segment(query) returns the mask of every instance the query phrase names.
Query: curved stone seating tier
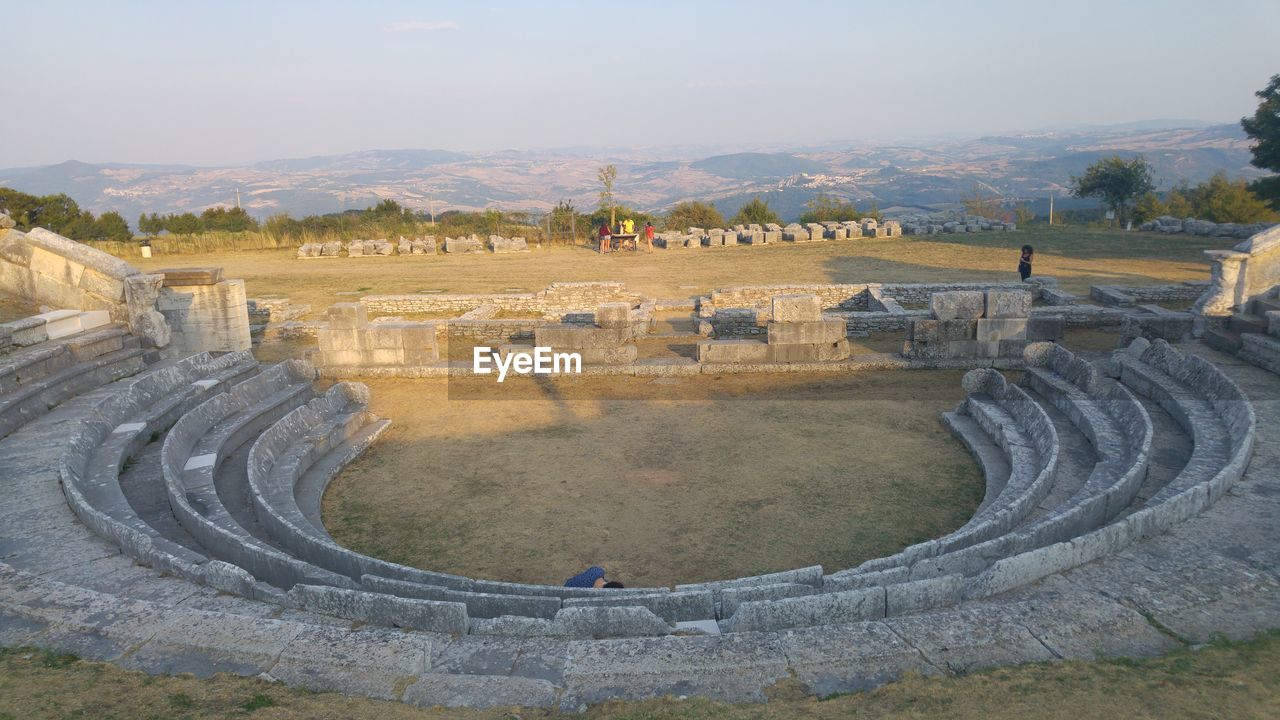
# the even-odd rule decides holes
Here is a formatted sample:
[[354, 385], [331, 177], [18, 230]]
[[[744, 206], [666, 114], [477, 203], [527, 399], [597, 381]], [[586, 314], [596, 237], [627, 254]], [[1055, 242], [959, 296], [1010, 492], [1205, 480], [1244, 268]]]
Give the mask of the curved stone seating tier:
[[[966, 379], [965, 415], [951, 414], [949, 423], [983, 466], [989, 490], [969, 529], [990, 522], [1033, 490], [1009, 459], [1014, 453], [1039, 465], [1045, 451], [1089, 446], [1087, 456], [1061, 461], [1051, 490], [1011, 528], [987, 540], [888, 567], [866, 566], [824, 577], [821, 567], [667, 588], [600, 591], [472, 579], [463, 590], [380, 576], [335, 574], [344, 588], [296, 556], [267, 522], [219, 534], [255, 556], [226, 556], [198, 537], [183, 548], [204, 563], [178, 561], [163, 574], [133, 564], [115, 549], [156, 551], [161, 543], [127, 513], [129, 496], [110, 482], [150, 466], [172, 477], [196, 457], [236, 470], [215, 476], [244, 484], [247, 499], [262, 481], [263, 511], [284, 508], [298, 533], [322, 539], [317, 495], [377, 426], [356, 387], [339, 385], [313, 400], [306, 365], [278, 366], [244, 382], [241, 359], [196, 356], [80, 395], [35, 418], [0, 443], [0, 579], [0, 627], [6, 642], [65, 649], [152, 672], [270, 674], [286, 683], [433, 705], [540, 705], [572, 710], [612, 697], [640, 698], [672, 693], [762, 701], [767, 687], [792, 676], [818, 695], [872, 687], [911, 671], [962, 672], [985, 664], [1160, 652], [1176, 646], [1163, 628], [1203, 643], [1222, 628], [1233, 636], [1280, 622], [1280, 583], [1256, 566], [1273, 560], [1280, 533], [1270, 521], [1280, 486], [1271, 469], [1280, 451], [1274, 443], [1259, 444], [1262, 466], [1247, 471], [1257, 425], [1252, 406], [1230, 377], [1242, 378], [1253, 397], [1280, 397], [1280, 380], [1244, 364], [1220, 367], [1165, 345], [1139, 342], [1101, 367], [1112, 383], [1066, 352], [1029, 353], [1021, 388], [984, 371]], [[1156, 429], [1187, 450], [1136, 491], [1152, 432], [1142, 418], [1148, 407]], [[300, 579], [284, 591], [245, 571], [267, 551], [295, 562]], [[939, 564], [972, 548], [1009, 552], [975, 575]], [[229, 488], [200, 477], [193, 497], [221, 505]], [[1038, 443], [1030, 426], [1039, 410], [1060, 436], [1055, 444]], [[1249, 492], [1221, 496], [1246, 471]], [[1267, 403], [1268, 427], [1280, 420], [1274, 403]], [[1213, 539], [1230, 537], [1231, 553], [1215, 548]], [[164, 442], [147, 444], [177, 417]], [[304, 388], [295, 400], [281, 400], [294, 385]], [[1174, 525], [1208, 507], [1199, 522]], [[249, 467], [261, 442], [261, 468]], [[698, 630], [727, 635], [683, 637]], [[1128, 547], [1124, 560], [1105, 557]]]
[[922, 561], [911, 568], [911, 579], [954, 574], [973, 577], [999, 560], [1071, 538], [1112, 521], [1129, 507], [1145, 479], [1154, 430], [1149, 416], [1132, 394], [1114, 382], [1098, 380], [1096, 368], [1057, 345], [1045, 343], [1031, 346], [1027, 352], [1029, 362], [1022, 381], [1065, 414], [1077, 430], [1093, 444], [1098, 459], [1085, 479], [1072, 493], [1046, 509], [1042, 515], [998, 537]]
[[1196, 355], [1184, 355], [1160, 339], [1151, 344], [1139, 338], [1127, 349], [1114, 353], [1110, 371], [1129, 387], [1152, 400], [1183, 426], [1193, 441], [1192, 456], [1177, 475], [1149, 499], [1111, 523], [1059, 542], [998, 560], [988, 570], [966, 583], [965, 598], [978, 598], [996, 594], [1117, 552], [1133, 542], [1164, 532], [1206, 509], [1246, 472], [1255, 441], [1256, 419], [1252, 406], [1242, 392], [1221, 370]]
[[1041, 407], [1020, 388], [1009, 384], [1000, 373], [989, 369], [973, 370], [965, 376], [964, 383], [968, 395], [957, 410], [957, 414], [968, 416], [1005, 452], [1011, 472], [1008, 480], [990, 500], [962, 527], [946, 536], [914, 545], [894, 555], [866, 562], [856, 568], [831, 574], [823, 583], [828, 590], [863, 585], [855, 576], [913, 566], [921, 561], [974, 545], [1006, 533], [1023, 520], [1047, 495], [1056, 477], [1058, 458], [1058, 436], [1052, 422]]
[[180, 524], [214, 557], [238, 566], [259, 580], [284, 591], [299, 583], [324, 584], [353, 588], [353, 581], [303, 562], [256, 538], [237, 522], [222, 503], [214, 486], [214, 473], [222, 461], [236, 449], [311, 397], [311, 384], [316, 377], [314, 367], [302, 361], [290, 360], [272, 367], [226, 392], [211, 398], [181, 417], [166, 436], [160, 458], [170, 505]]
[[[331, 387], [323, 396], [295, 409], [262, 433], [251, 448], [248, 461], [248, 482], [252, 504], [260, 522], [277, 542], [303, 560], [358, 582], [363, 575], [372, 575], [459, 590], [468, 590], [473, 582], [468, 578], [419, 570], [365, 556], [338, 545], [302, 512], [296, 493], [300, 481], [311, 467], [335, 449], [345, 461], [326, 463], [333, 473], [375, 439], [389, 423], [378, 420], [367, 412], [368, 390], [362, 384], [340, 383]], [[332, 474], [321, 481], [308, 483], [309, 503], [316, 508]], [[366, 428], [361, 444], [351, 445], [350, 441]]]
[[66, 400], [80, 395], [117, 379], [132, 375], [146, 368], [146, 352], [140, 348], [140, 341], [117, 326], [43, 344], [8, 359], [0, 368], [0, 439]]
[[59, 472], [68, 503], [85, 524], [112, 541], [132, 557], [151, 566], [173, 571], [184, 562], [188, 567], [204, 563], [204, 557], [170, 541], [140, 518], [125, 496], [118, 480], [121, 469], [141, 448], [170, 427], [183, 412], [226, 383], [255, 370], [257, 364], [249, 353], [230, 353], [215, 360], [203, 352], [167, 366], [156, 368], [125, 382], [99, 404], [83, 424], [68, 439], [69, 450], [59, 459]]

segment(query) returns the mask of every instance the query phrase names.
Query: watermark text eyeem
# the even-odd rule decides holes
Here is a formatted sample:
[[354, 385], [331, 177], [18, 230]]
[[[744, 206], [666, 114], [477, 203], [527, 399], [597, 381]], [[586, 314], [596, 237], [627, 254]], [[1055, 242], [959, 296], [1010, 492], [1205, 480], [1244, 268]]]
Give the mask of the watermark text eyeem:
[[502, 383], [510, 371], [521, 375], [581, 374], [582, 370], [581, 354], [574, 352], [555, 352], [549, 347], [535, 346], [527, 350], [512, 351], [501, 355], [486, 346], [476, 346], [473, 350], [472, 372], [481, 375], [497, 373], [497, 382]]

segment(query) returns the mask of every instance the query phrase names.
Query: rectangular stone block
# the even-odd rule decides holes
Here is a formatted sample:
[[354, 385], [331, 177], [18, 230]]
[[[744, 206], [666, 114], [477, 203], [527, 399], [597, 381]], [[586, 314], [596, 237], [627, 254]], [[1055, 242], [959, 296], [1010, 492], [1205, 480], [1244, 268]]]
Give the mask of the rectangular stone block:
[[78, 287], [85, 266], [62, 256], [39, 247], [33, 248], [29, 268], [35, 272], [53, 278], [61, 283], [71, 287]]
[[372, 324], [365, 330], [363, 341], [366, 348], [371, 349], [400, 349], [405, 345], [401, 328], [395, 327], [385, 327], [378, 324]]
[[124, 284], [123, 280], [107, 275], [92, 268], [86, 268], [81, 276], [79, 286], [82, 290], [114, 302], [122, 302], [124, 298]]
[[605, 328], [564, 324], [542, 325], [535, 330], [535, 345], [554, 348], [562, 350], [567, 349], [577, 350], [592, 348], [596, 349], [619, 347], [631, 339], [630, 327], [616, 328]]
[[849, 355], [849, 345], [846, 338], [833, 343], [811, 344], [769, 344], [771, 359], [775, 362], [829, 362], [847, 359]]
[[917, 318], [911, 320], [907, 326], [907, 340], [911, 342], [934, 344], [943, 343], [942, 326], [939, 320]]
[[172, 268], [153, 271], [164, 276], [163, 286], [211, 285], [215, 285], [223, 280], [223, 269], [219, 267], [198, 267], [196, 268]]
[[980, 291], [949, 291], [933, 293], [930, 297], [930, 310], [934, 318], [938, 320], [969, 319], [981, 318], [985, 308], [985, 301], [984, 294]]
[[812, 294], [774, 295], [771, 300], [772, 310], [772, 321], [777, 322], [794, 322], [821, 321], [821, 303], [818, 297]]
[[958, 359], [980, 357], [980, 343], [975, 340], [962, 340], [958, 341], [950, 341], [943, 344], [947, 358]]
[[337, 329], [321, 327], [316, 330], [317, 342], [322, 352], [339, 351], [360, 351], [363, 347], [362, 332], [352, 329]]
[[761, 242], [764, 244], [777, 243], [782, 242], [782, 232], [779, 230], [767, 230], [763, 232], [763, 238]]
[[992, 319], [984, 318], [978, 320], [976, 326], [976, 339], [983, 342], [997, 342], [1001, 340], [1025, 340], [1027, 336], [1028, 319], [1024, 318], [1018, 319], [1009, 318], [1003, 319]]
[[989, 289], [986, 294], [985, 317], [991, 319], [1016, 318], [1027, 318], [1030, 314], [1032, 303], [1032, 293], [1028, 290], [1013, 290]]
[[698, 359], [700, 363], [712, 364], [721, 363], [761, 363], [769, 361], [769, 347], [766, 343], [755, 340], [703, 340], [698, 343]]
[[1065, 336], [1065, 319], [1061, 316], [1032, 315], [1028, 320], [1027, 339], [1031, 341], [1057, 341]]
[[401, 366], [406, 364], [403, 349], [399, 348], [377, 348], [364, 350], [365, 361], [361, 364], [375, 366]]
[[977, 320], [956, 319], [956, 320], [939, 321], [939, 333], [941, 340], [949, 342], [960, 341], [970, 341], [976, 339]]
[[328, 308], [327, 316], [332, 328], [356, 328], [368, 325], [367, 308], [361, 303], [335, 303]]
[[638, 357], [638, 347], [633, 344], [608, 347], [595, 347], [581, 348], [573, 351], [581, 354], [583, 365], [625, 365], [634, 363]]
[[847, 336], [847, 326], [842, 318], [814, 321], [790, 322], [770, 322], [767, 327], [767, 336], [769, 344], [805, 344], [814, 343], [823, 344], [836, 342]]
[[1023, 357], [1024, 351], [1029, 342], [1024, 339], [1013, 339], [1009, 340], [1000, 340], [998, 343], [997, 357], [1006, 358], [1019, 358]]
[[630, 326], [631, 307], [629, 303], [621, 302], [599, 304], [595, 316], [595, 323], [603, 328], [626, 328]]

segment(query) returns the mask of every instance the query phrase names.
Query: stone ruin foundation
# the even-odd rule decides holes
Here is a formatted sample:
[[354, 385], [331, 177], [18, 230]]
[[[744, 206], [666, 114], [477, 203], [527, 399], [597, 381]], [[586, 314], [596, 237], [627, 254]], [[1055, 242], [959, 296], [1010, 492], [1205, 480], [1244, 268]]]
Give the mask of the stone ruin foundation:
[[843, 361], [849, 357], [846, 322], [843, 318], [823, 315], [821, 302], [817, 295], [810, 294], [776, 295], [772, 300], [772, 312], [765, 341], [754, 339], [709, 339], [698, 342], [698, 362], [710, 364], [722, 363], [809, 362]]
[[1027, 344], [1036, 341], [1057, 341], [1064, 336], [1064, 319], [1060, 316], [1031, 316], [1032, 295], [1030, 291], [990, 289], [986, 291], [958, 291], [934, 293], [930, 298], [930, 318], [912, 320], [908, 326], [903, 355], [912, 359], [1007, 358], [1020, 358]]

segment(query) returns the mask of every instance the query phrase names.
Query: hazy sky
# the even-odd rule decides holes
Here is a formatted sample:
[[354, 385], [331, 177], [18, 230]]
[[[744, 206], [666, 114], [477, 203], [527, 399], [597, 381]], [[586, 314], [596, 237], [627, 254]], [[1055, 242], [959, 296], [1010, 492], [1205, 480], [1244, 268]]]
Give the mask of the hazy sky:
[[1275, 0], [1000, 2], [824, 2], [801, 0], [762, 2], [235, 2], [78, 2], [0, 0], [0, 76], [6, 80], [0, 118], [0, 168], [67, 161], [222, 164], [380, 148], [494, 149], [695, 144], [777, 145], [993, 132], [1162, 118], [1234, 121], [1256, 108], [1255, 92], [1280, 70], [1280, 3]]

